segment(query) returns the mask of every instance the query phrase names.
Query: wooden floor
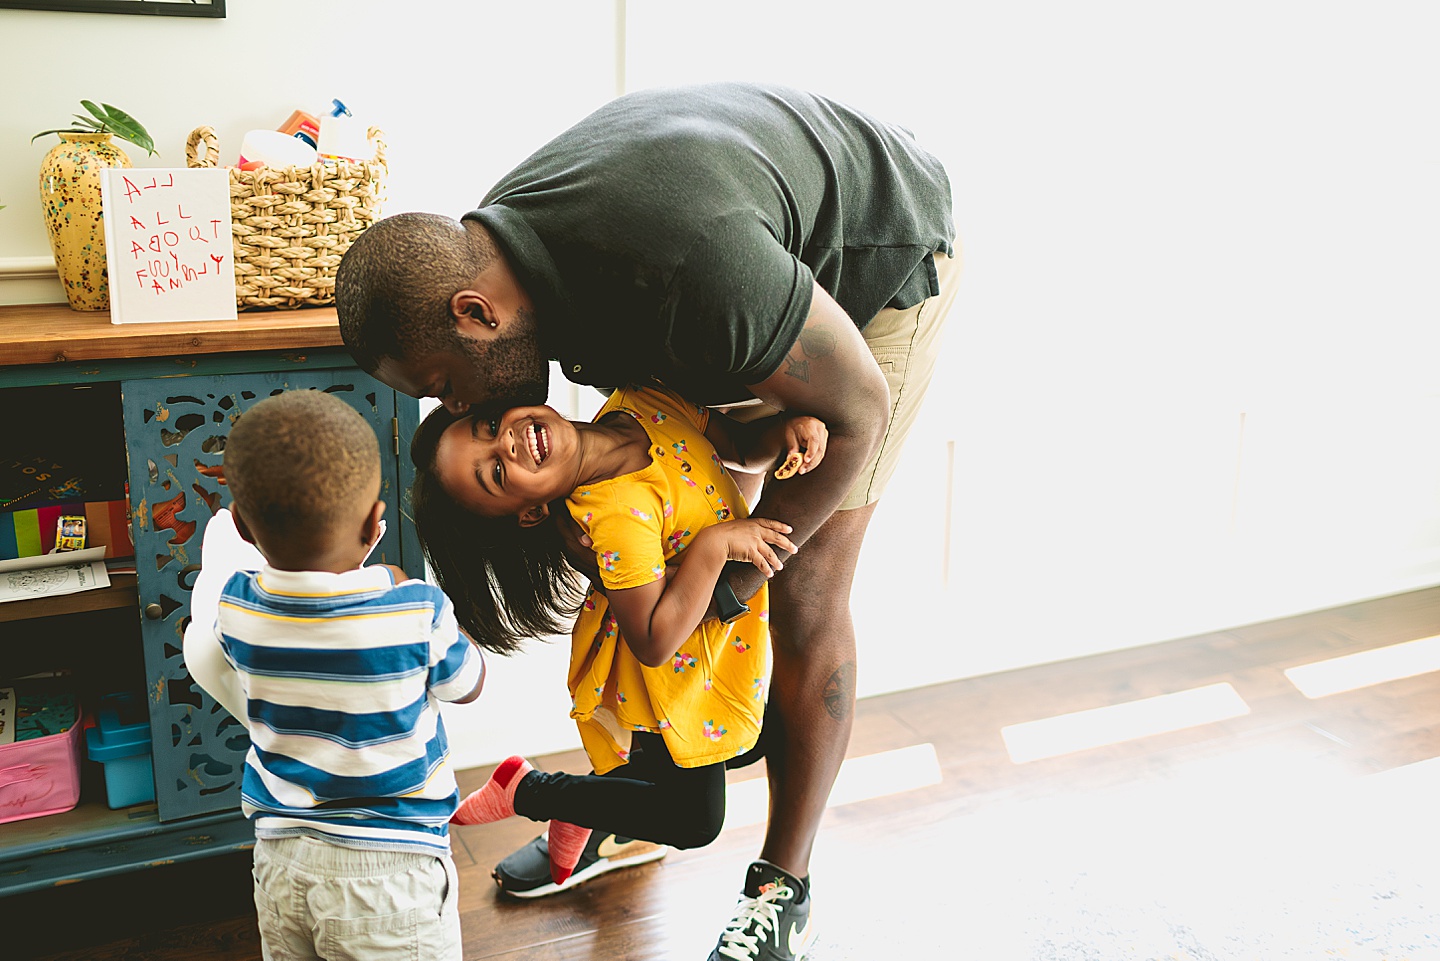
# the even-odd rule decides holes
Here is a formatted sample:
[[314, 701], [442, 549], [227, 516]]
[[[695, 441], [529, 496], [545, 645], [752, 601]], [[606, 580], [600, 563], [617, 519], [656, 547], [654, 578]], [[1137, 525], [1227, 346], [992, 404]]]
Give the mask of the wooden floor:
[[[924, 887], [982, 891], [997, 849], [973, 856], [976, 825], [1002, 812], [1045, 811], [1047, 818], [1093, 809], [1094, 799], [1115, 788], [1179, 784], [1201, 772], [1211, 787], [1241, 797], [1273, 779], [1341, 782], [1440, 756], [1440, 671], [1312, 700], [1303, 696], [1282, 672], [1289, 667], [1440, 634], [1440, 587], [1245, 628], [866, 699], [859, 704], [850, 756], [928, 757], [931, 744], [940, 769], [938, 783], [830, 808], [812, 866], [820, 938], [813, 956], [818, 961], [903, 955], [884, 950], [906, 891]], [[704, 959], [728, 917], [746, 865], [761, 844], [760, 824], [733, 824], [707, 849], [673, 853], [661, 862], [611, 874], [559, 896], [524, 903], [501, 899], [489, 875], [494, 862], [536, 833], [529, 821], [457, 829], [455, 844], [467, 960]], [[220, 858], [0, 899], [0, 955], [8, 959], [258, 959], [246, 855]], [[1008, 725], [1227, 682], [1249, 710], [1237, 717], [1027, 763], [1013, 762], [1000, 732]], [[910, 919], [943, 947], [955, 917]], [[548, 769], [585, 770], [578, 754], [539, 759]], [[480, 785], [489, 770], [462, 771], [462, 790]], [[738, 782], [764, 774], [759, 766], [730, 774]], [[1188, 828], [1178, 822], [1158, 829], [1180, 835]], [[944, 950], [933, 957], [970, 955]]]

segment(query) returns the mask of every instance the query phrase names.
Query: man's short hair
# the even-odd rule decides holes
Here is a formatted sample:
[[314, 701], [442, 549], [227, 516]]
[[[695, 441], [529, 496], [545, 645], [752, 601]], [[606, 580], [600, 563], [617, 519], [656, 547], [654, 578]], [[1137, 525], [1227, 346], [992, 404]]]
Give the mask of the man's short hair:
[[338, 398], [317, 390], [292, 390], [266, 398], [242, 413], [228, 435], [224, 456], [225, 478], [243, 518], [259, 538], [266, 535], [306, 537], [327, 533], [373, 503], [378, 496], [380, 457], [376, 434], [360, 413]]
[[384, 218], [363, 231], [343, 256], [336, 275], [336, 304], [343, 340], [361, 369], [373, 373], [382, 360], [421, 356], [454, 350], [458, 339], [449, 301], [453, 293], [470, 285], [496, 254], [487, 238], [473, 238], [461, 222], [439, 215], [412, 211]]

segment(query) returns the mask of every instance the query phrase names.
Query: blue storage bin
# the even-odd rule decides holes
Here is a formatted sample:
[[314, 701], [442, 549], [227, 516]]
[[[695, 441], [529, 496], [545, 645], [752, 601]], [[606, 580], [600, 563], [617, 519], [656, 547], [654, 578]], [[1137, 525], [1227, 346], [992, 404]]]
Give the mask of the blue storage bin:
[[140, 696], [129, 693], [104, 695], [100, 700], [95, 726], [86, 730], [87, 751], [90, 758], [103, 765], [108, 807], [114, 809], [155, 800], [155, 796], [150, 728], [146, 705]]

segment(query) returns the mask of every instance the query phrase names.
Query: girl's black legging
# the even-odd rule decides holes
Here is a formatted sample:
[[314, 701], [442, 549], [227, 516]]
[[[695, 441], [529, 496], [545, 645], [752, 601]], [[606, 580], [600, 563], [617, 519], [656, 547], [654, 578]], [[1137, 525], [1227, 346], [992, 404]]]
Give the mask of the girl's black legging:
[[517, 787], [514, 798], [516, 812], [537, 822], [556, 819], [630, 838], [642, 839], [686, 849], [710, 844], [719, 834], [725, 814], [725, 763], [717, 763], [695, 768], [681, 768], [674, 763], [660, 735], [646, 732], [634, 732], [629, 762], [604, 775], [577, 775], [532, 771]]

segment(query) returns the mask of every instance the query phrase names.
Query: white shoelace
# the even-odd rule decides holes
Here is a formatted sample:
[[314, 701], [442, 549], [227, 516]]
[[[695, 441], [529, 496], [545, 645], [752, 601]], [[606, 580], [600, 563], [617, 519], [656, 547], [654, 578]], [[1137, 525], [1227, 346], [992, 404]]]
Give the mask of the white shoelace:
[[[720, 955], [742, 961], [752, 961], [757, 956], [762, 938], [761, 933], [770, 933], [775, 944], [779, 947], [779, 907], [775, 901], [792, 898], [794, 893], [788, 886], [776, 885], [760, 894], [757, 898], [740, 898], [735, 917], [730, 921], [721, 937], [722, 944], [716, 952]], [[753, 923], [758, 933], [754, 935], [745, 933]]]

